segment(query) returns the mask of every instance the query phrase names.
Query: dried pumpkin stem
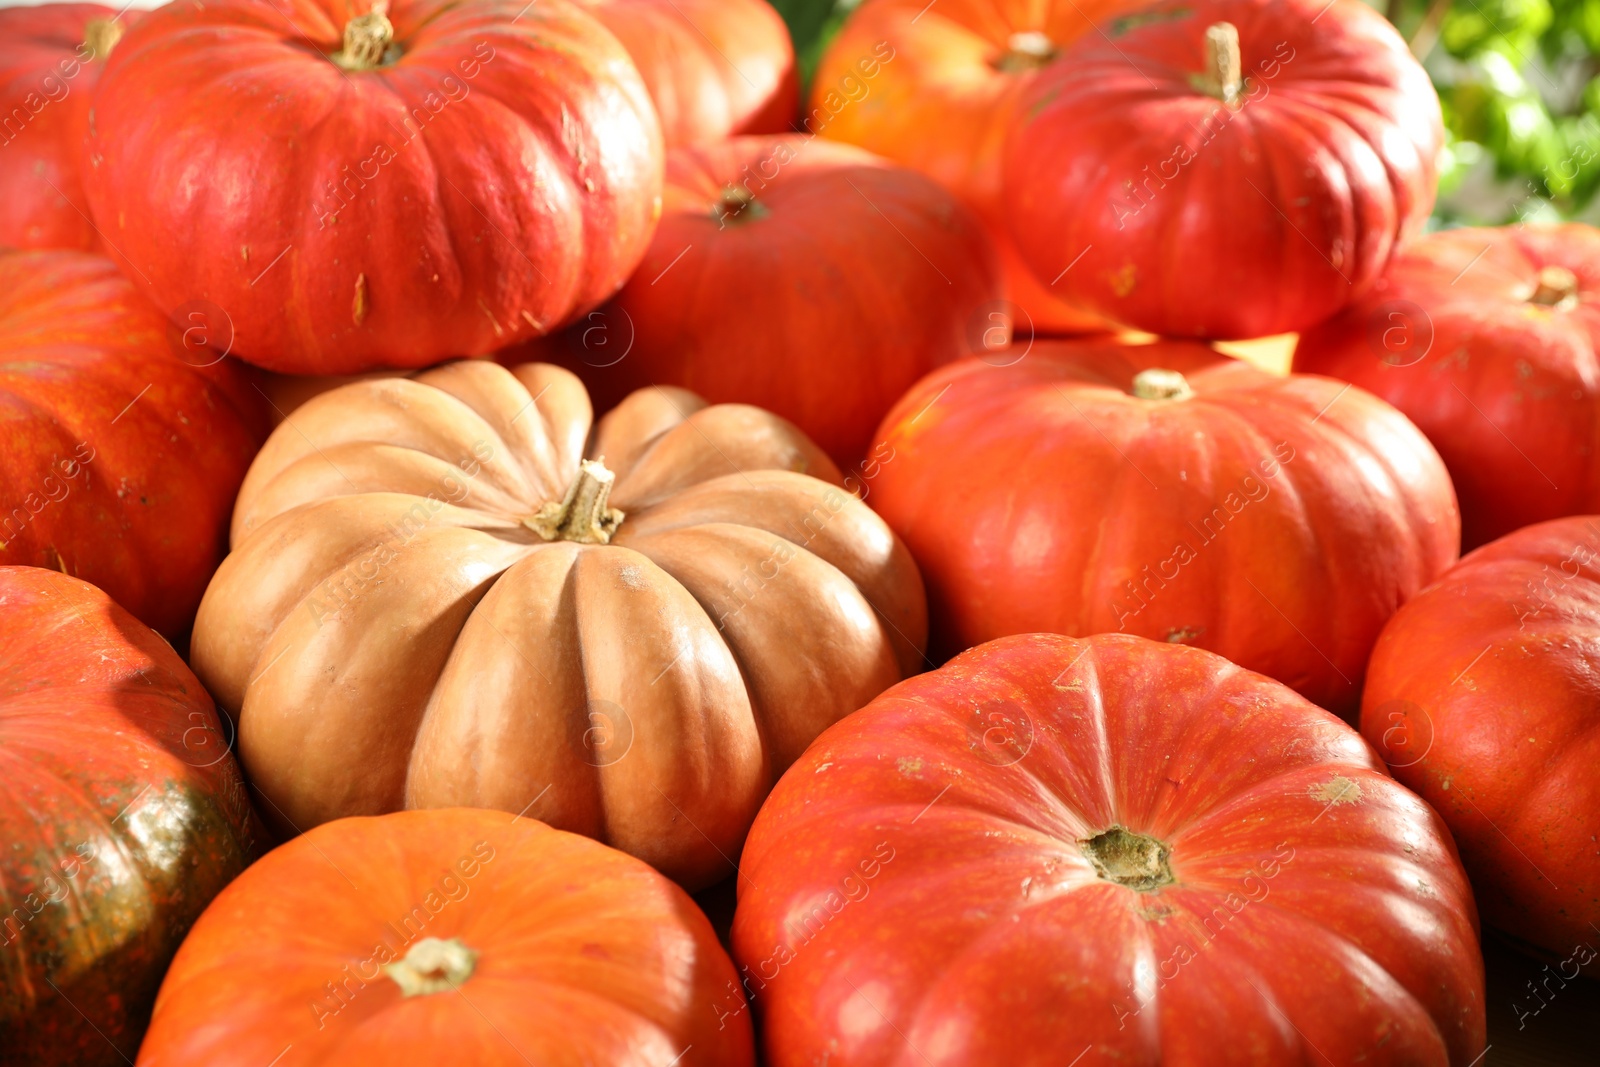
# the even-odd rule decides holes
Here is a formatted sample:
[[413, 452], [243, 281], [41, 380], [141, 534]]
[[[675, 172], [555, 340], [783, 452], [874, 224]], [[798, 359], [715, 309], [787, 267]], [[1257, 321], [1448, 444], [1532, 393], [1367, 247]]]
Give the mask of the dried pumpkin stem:
[[1170, 866], [1170, 849], [1158, 839], [1114, 825], [1107, 830], [1088, 839], [1079, 841], [1079, 846], [1100, 879], [1141, 891], [1152, 891], [1175, 881]]
[[1173, 370], [1157, 368], [1149, 368], [1138, 373], [1134, 378], [1132, 384], [1132, 394], [1136, 397], [1149, 400], [1185, 400], [1195, 395], [1192, 387], [1181, 373]]
[[1027, 31], [1012, 34], [1007, 41], [1007, 49], [994, 62], [995, 69], [1004, 72], [1015, 72], [1039, 69], [1052, 61], [1057, 56], [1057, 49], [1049, 37], [1039, 31]]
[[535, 514], [523, 520], [523, 524], [547, 541], [568, 541], [587, 544], [608, 544], [625, 517], [624, 513], [608, 506], [608, 499], [616, 476], [605, 467], [602, 458], [582, 461], [577, 475], [560, 502], [548, 502]]
[[1576, 297], [1579, 287], [1579, 280], [1572, 270], [1556, 265], [1547, 265], [1539, 270], [1535, 292], [1528, 298], [1531, 303], [1552, 307], [1560, 305]]
[[87, 21], [84, 28], [84, 46], [91, 60], [104, 60], [123, 35], [124, 29], [121, 23], [114, 19], [95, 18]]
[[378, 3], [368, 12], [352, 19], [345, 25], [342, 50], [329, 57], [334, 63], [347, 71], [366, 71], [378, 68], [390, 59], [389, 54], [394, 38], [394, 27], [386, 15], [387, 3]]
[[1234, 25], [1226, 21], [1213, 24], [1205, 30], [1206, 68], [1203, 78], [1206, 92], [1230, 107], [1238, 105], [1243, 85], [1241, 52], [1238, 31]]
[[723, 225], [736, 221], [748, 221], [767, 215], [767, 209], [757, 201], [753, 193], [746, 187], [728, 185], [717, 202], [713, 205], [712, 216]]
[[399, 985], [403, 996], [409, 997], [453, 990], [466, 981], [474, 971], [478, 953], [459, 939], [424, 938], [414, 944], [401, 960], [384, 966], [383, 971]]

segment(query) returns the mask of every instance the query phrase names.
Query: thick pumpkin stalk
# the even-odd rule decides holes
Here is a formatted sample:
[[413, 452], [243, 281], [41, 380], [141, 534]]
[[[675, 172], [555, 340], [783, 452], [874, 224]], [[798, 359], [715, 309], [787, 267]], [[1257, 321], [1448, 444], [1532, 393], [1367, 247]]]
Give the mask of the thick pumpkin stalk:
[[84, 46], [91, 59], [104, 61], [123, 34], [123, 25], [114, 19], [95, 18], [88, 21], [84, 28]]
[[1203, 91], [1219, 100], [1232, 109], [1239, 105], [1243, 85], [1241, 52], [1237, 28], [1229, 22], [1219, 22], [1208, 27], [1205, 33], [1206, 55], [1206, 69], [1201, 78]]
[[577, 475], [560, 502], [546, 502], [536, 514], [523, 520], [523, 524], [547, 541], [561, 540], [589, 544], [608, 544], [625, 517], [624, 512], [608, 506], [608, 500], [615, 478], [615, 474], [605, 467], [602, 458], [582, 461]]
[[1007, 40], [1007, 50], [993, 63], [996, 69], [1005, 72], [1011, 72], [1035, 70], [1047, 65], [1058, 54], [1055, 45], [1046, 34], [1036, 31], [1013, 33]]
[[1529, 298], [1530, 303], [1551, 307], [1560, 306], [1574, 300], [1578, 292], [1579, 282], [1577, 276], [1567, 268], [1555, 265], [1547, 265], [1539, 270], [1535, 290]]
[[409, 997], [453, 990], [466, 981], [474, 971], [478, 953], [457, 938], [441, 939], [429, 937], [418, 940], [400, 961], [384, 966], [383, 971], [399, 985], [403, 996]]
[[335, 64], [348, 71], [365, 71], [375, 69], [385, 63], [394, 38], [394, 27], [386, 15], [387, 3], [378, 3], [367, 13], [351, 19], [344, 28], [342, 50], [330, 57]]
[[1095, 836], [1079, 842], [1079, 847], [1101, 879], [1142, 891], [1158, 889], [1174, 881], [1169, 862], [1170, 851], [1167, 846], [1155, 838], [1115, 826]]
[[1180, 372], [1159, 368], [1149, 368], [1138, 373], [1133, 380], [1131, 393], [1138, 398], [1150, 400], [1183, 400], [1193, 396], [1193, 389]]

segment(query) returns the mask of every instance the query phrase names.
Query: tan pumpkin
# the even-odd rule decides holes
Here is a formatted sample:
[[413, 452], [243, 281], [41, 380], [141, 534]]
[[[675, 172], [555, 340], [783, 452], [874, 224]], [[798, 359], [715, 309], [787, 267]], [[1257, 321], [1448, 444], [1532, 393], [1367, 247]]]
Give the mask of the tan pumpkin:
[[193, 667], [238, 722], [240, 755], [270, 821], [290, 833], [342, 816], [460, 805], [499, 808], [594, 837], [640, 857], [691, 888], [723, 877], [770, 785], [820, 731], [920, 666], [927, 627], [923, 586], [909, 554], [872, 510], [845, 489], [829, 458], [788, 422], [748, 405], [709, 405], [683, 389], [649, 388], [630, 395], [591, 432], [592, 406], [576, 376], [549, 365], [464, 361], [405, 378], [354, 382], [309, 401], [274, 432], [245, 479], [233, 520], [233, 549], [208, 589], [194, 629]]

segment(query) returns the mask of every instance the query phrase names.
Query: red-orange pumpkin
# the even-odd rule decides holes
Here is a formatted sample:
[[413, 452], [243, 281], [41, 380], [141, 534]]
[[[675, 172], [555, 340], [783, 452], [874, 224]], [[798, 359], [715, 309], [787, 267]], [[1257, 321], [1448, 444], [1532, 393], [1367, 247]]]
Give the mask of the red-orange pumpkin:
[[1361, 727], [1398, 779], [1430, 803], [1450, 826], [1474, 885], [1485, 922], [1521, 942], [1565, 960], [1580, 943], [1594, 944], [1600, 920], [1600, 696], [1600, 516], [1557, 519], [1518, 531], [1474, 552], [1400, 611], [1385, 629], [1373, 654], [1362, 710]]
[[771, 1067], [911, 1067], [915, 1065], [1277, 1067], [1292, 1064], [1368, 1064], [1374, 1067], [1467, 1067], [1478, 1062], [1485, 1040], [1484, 979], [1471, 889], [1440, 817], [1390, 778], [1357, 733], [1278, 684], [1205, 652], [1113, 634], [1082, 640], [1031, 634], [991, 643], [897, 686], [823, 734], [777, 785], [743, 851], [732, 946], [761, 1018], [766, 1057]]
[[1002, 201], [1017, 246], [1038, 277], [1111, 320], [1167, 336], [1246, 338], [1302, 330], [1331, 314], [1375, 283], [1400, 240], [1420, 230], [1433, 205], [1437, 154], [1443, 138], [1439, 101], [1427, 74], [1389, 21], [1360, 0], [1163, 0], [1081, 38], [1033, 82], [1008, 139]]
[[128, 258], [130, 277], [170, 315], [199, 300], [221, 309], [235, 334], [234, 354], [272, 369], [306, 373], [347, 373], [379, 366], [423, 367], [450, 356], [483, 353], [546, 331], [610, 296], [640, 259], [660, 209], [660, 131], [649, 99], [627, 52], [598, 22], [565, 0], [393, 0], [177, 0], [146, 16], [120, 43], [105, 70], [93, 109], [84, 182], [96, 223], [110, 245]]
[[52, 3], [34, 7], [0, 9], [0, 247], [94, 249], [98, 243], [79, 181], [79, 157], [89, 99], [109, 51], [139, 12], [121, 12], [93, 3]]
[[54, 571], [4, 566], [0, 568], [0, 957], [0, 1063], [44, 1067], [107, 1067], [124, 1064], [135, 1053], [162, 975], [187, 930], [210, 900], [253, 859], [260, 833], [211, 699], [169, 645], [92, 586]]
[[792, 44], [782, 18], [767, 0], [578, 0], [621, 41], [638, 68], [660, 118], [666, 148], [717, 141], [733, 135], [787, 132], [797, 107], [798, 76]]
[[1530, 524], [1560, 516], [1600, 510], [1600, 253], [1600, 232], [1584, 224], [1453, 229], [1425, 236], [1407, 246], [1370, 294], [1301, 336], [1294, 357], [1295, 369], [1347, 379], [1393, 403], [1426, 433], [1447, 464], [1461, 502], [1464, 547], [1471, 548]]
[[845, 469], [861, 459], [879, 418], [918, 377], [944, 362], [1005, 344], [1009, 331], [994, 324], [1003, 290], [993, 248], [978, 219], [933, 180], [850, 146], [800, 136], [738, 139], [670, 154], [664, 217], [641, 267], [610, 305], [572, 327], [554, 355], [583, 376], [602, 411], [636, 388], [657, 384], [683, 386], [712, 402], [751, 403], [792, 420]]
[[320, 827], [270, 853], [225, 890], [194, 926], [164, 982], [138, 1063], [143, 1067], [189, 1067], [200, 1064], [316, 1063], [322, 1067], [370, 1067], [421, 1059], [477, 1067], [601, 1065], [608, 1067], [749, 1067], [753, 1058], [750, 1024], [731, 964], [705, 917], [683, 891], [640, 861], [579, 836], [501, 812], [461, 808], [340, 820]]
[[174, 638], [187, 631], [211, 574], [222, 557], [233, 500], [264, 431], [259, 395], [246, 381], [236, 363], [222, 358], [226, 331], [200, 309], [183, 325], [171, 325], [106, 259], [77, 251], [0, 253], [0, 515], [0, 564], [24, 564], [64, 571], [98, 585], [143, 622]]
[[1001, 159], [1006, 134], [1030, 84], [1066, 45], [1094, 29], [1131, 0], [939, 0], [868, 0], [851, 15], [819, 63], [802, 125], [807, 132], [858, 145], [929, 175], [954, 192], [986, 221], [1003, 264], [1015, 331], [1054, 334], [1095, 332], [1108, 326], [1100, 316], [1066, 302], [1052, 278], [1036, 279], [1017, 253], [1006, 226], [1001, 184]]
[[1007, 367], [970, 359], [930, 375], [909, 392], [884, 421], [873, 455], [879, 466], [867, 497], [918, 558], [928, 589], [936, 649], [945, 654], [1004, 635], [1042, 631], [1079, 635], [1119, 631], [1206, 648], [1290, 685], [1321, 705], [1354, 716], [1367, 657], [1382, 626], [1402, 603], [1455, 562], [1460, 532], [1447, 471], [1425, 438], [1395, 409], [1359, 389], [1317, 376], [1276, 377], [1187, 341], [1125, 347], [1110, 341], [1042, 342]]

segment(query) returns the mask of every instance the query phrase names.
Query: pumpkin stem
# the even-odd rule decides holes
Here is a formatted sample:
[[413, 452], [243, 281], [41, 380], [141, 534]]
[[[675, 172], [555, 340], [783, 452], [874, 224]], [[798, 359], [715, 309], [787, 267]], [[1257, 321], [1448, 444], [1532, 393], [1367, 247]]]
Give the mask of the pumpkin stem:
[[719, 200], [713, 205], [712, 216], [723, 226], [737, 220], [751, 220], [763, 217], [768, 213], [767, 209], [757, 201], [753, 193], [746, 187], [727, 185]]
[[474, 971], [478, 953], [456, 938], [446, 939], [430, 938], [420, 939], [401, 960], [384, 966], [383, 971], [399, 985], [403, 996], [409, 997], [453, 990], [467, 980]]
[[1169, 864], [1170, 849], [1156, 838], [1130, 831], [1114, 824], [1109, 830], [1077, 843], [1101, 879], [1141, 891], [1152, 891], [1175, 881]]
[[994, 61], [994, 67], [1001, 72], [1015, 72], [1039, 69], [1053, 60], [1057, 54], [1057, 49], [1049, 37], [1038, 31], [1027, 31], [1013, 34], [1007, 40], [1007, 50]]
[[1187, 380], [1180, 372], [1158, 368], [1150, 368], [1137, 373], [1132, 382], [1132, 395], [1141, 399], [1154, 400], [1183, 400], [1192, 397], [1194, 392]]
[[1564, 304], [1576, 297], [1580, 285], [1577, 276], [1567, 268], [1555, 265], [1547, 265], [1539, 270], [1536, 289], [1528, 299], [1532, 303], [1552, 307]]
[[605, 467], [602, 458], [582, 461], [577, 475], [560, 502], [546, 502], [535, 515], [523, 519], [523, 524], [548, 542], [560, 540], [588, 544], [608, 544], [625, 517], [624, 513], [608, 506], [608, 498], [616, 476]]
[[392, 61], [394, 29], [386, 14], [388, 4], [379, 0], [368, 13], [352, 18], [344, 27], [342, 50], [329, 57], [336, 64], [347, 71], [366, 71], [375, 69]]
[[1223, 21], [1210, 25], [1205, 32], [1206, 56], [1206, 68], [1200, 80], [1202, 91], [1220, 100], [1230, 108], [1238, 106], [1243, 85], [1241, 55], [1238, 31], [1233, 24]]
[[84, 46], [88, 52], [91, 60], [104, 60], [124, 33], [124, 27], [115, 19], [95, 18], [87, 21], [84, 28]]

